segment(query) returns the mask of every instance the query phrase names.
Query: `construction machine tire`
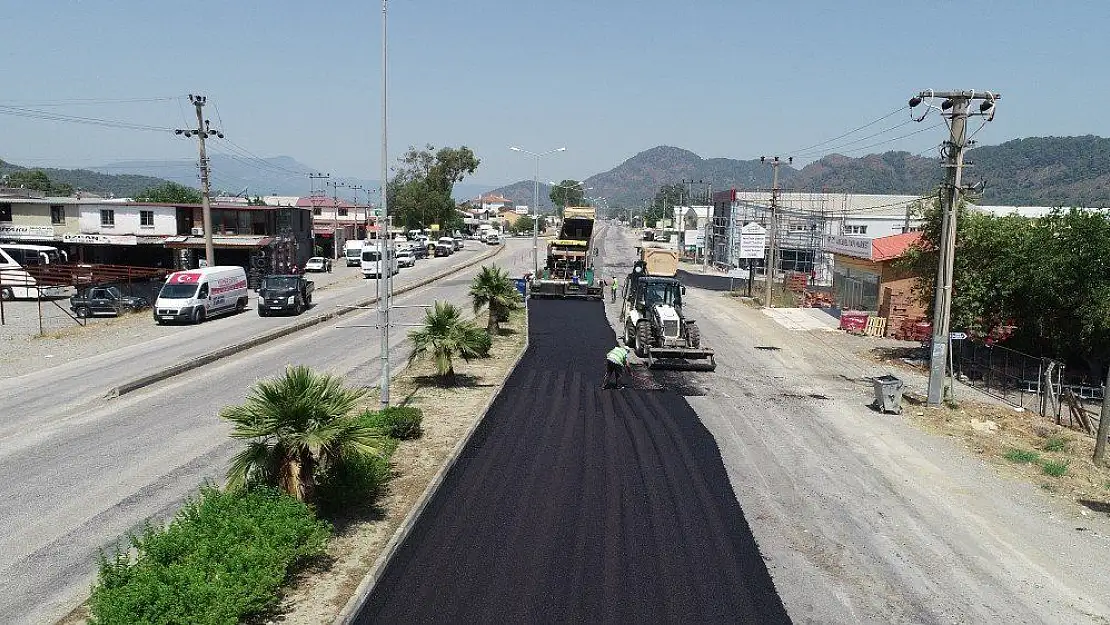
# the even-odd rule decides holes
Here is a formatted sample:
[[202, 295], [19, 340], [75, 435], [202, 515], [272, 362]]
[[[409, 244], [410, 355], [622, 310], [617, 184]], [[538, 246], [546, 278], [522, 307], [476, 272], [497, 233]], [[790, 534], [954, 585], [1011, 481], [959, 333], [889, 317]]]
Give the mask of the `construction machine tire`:
[[636, 343], [635, 348], [637, 356], [643, 358], [647, 357], [651, 341], [651, 337], [650, 322], [643, 320], [636, 325]]
[[696, 348], [700, 348], [700, 330], [696, 324], [691, 322], [687, 324], [687, 340], [689, 347]]
[[624, 335], [625, 342], [626, 347], [633, 347], [635, 344], [635, 334], [632, 327], [626, 323], [625, 326], [625, 337]]

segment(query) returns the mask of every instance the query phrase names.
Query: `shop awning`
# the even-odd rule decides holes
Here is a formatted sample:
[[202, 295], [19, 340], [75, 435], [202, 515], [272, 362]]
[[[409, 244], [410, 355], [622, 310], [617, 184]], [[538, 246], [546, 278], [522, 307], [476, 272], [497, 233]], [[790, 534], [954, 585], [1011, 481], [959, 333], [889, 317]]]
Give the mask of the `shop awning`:
[[[263, 247], [271, 243], [273, 237], [263, 236], [230, 235], [212, 236], [214, 248], [248, 249]], [[166, 247], [177, 249], [193, 249], [205, 247], [205, 238], [190, 236], [168, 237], [165, 242]]]

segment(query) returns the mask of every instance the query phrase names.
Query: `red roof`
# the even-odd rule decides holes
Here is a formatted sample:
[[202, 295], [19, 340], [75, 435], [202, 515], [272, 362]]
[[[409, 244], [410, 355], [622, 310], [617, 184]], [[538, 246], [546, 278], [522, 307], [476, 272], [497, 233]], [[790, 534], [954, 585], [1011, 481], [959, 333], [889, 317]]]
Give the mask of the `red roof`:
[[921, 238], [921, 232], [910, 232], [895, 235], [877, 238], [872, 240], [872, 261], [879, 262], [890, 260], [903, 256], [910, 247], [918, 242]]

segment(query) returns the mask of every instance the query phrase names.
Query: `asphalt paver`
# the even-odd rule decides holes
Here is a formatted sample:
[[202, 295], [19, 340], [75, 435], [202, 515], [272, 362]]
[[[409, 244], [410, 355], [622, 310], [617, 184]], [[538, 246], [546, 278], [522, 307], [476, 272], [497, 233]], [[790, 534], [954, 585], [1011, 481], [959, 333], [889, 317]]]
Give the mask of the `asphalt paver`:
[[790, 623], [728, 478], [717, 445], [683, 396], [691, 391], [675, 373], [663, 377], [639, 368], [623, 389], [603, 391], [604, 355], [617, 341], [599, 302], [533, 300], [529, 305], [530, 347], [457, 462], [384, 573], [357, 618], [358, 623], [444, 623], [453, 622], [544, 623]]

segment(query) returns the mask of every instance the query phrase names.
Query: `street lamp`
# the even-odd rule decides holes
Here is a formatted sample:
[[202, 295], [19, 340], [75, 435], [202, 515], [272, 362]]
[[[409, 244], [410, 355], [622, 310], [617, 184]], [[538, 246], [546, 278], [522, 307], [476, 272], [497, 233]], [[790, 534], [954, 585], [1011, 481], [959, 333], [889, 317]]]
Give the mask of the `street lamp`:
[[533, 213], [533, 277], [538, 276], [539, 272], [538, 261], [538, 184], [540, 161], [542, 157], [558, 152], [566, 151], [566, 147], [562, 147], [550, 150], [546, 152], [540, 153], [533, 152], [516, 146], [511, 146], [510, 150], [534, 156], [536, 160], [536, 166], [534, 180]]

